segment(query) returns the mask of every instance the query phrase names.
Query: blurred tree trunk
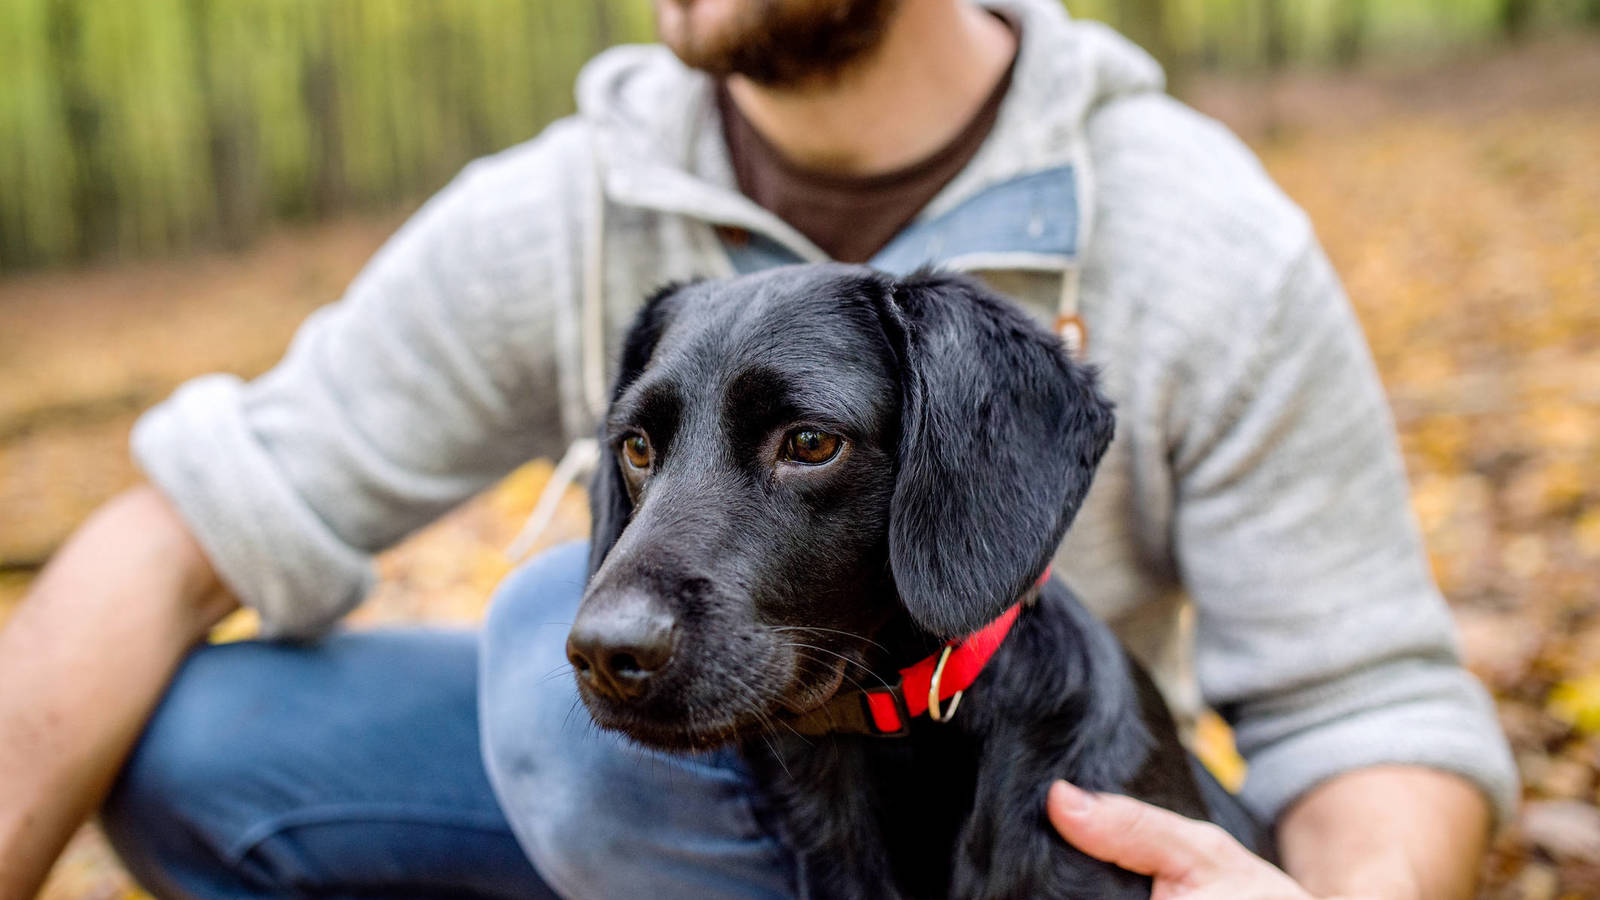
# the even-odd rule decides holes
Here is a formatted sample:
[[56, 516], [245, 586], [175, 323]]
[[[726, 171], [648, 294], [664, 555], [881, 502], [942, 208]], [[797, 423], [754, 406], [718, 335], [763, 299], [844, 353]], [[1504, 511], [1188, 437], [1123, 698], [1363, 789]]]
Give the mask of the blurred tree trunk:
[[1279, 74], [1287, 64], [1289, 57], [1289, 40], [1285, 10], [1282, 0], [1259, 0], [1257, 8], [1260, 20], [1262, 61], [1269, 75], [1270, 86], [1265, 96], [1266, 110], [1264, 124], [1264, 132], [1268, 140], [1278, 139], [1282, 131], [1282, 118], [1280, 114], [1277, 86], [1280, 79]]
[[1118, 25], [1121, 31], [1151, 54], [1166, 69], [1169, 90], [1176, 92], [1174, 87], [1181, 79], [1176, 51], [1168, 30], [1167, 7], [1165, 0], [1124, 0], [1119, 5]]
[[596, 47], [608, 47], [616, 42], [615, 31], [611, 19], [611, 12], [606, 3], [595, 3], [593, 9], [593, 42]]
[[1337, 17], [1333, 42], [1333, 52], [1336, 63], [1343, 67], [1351, 67], [1360, 61], [1365, 49], [1366, 32], [1370, 25], [1369, 18], [1368, 0], [1340, 0], [1336, 13]]
[[240, 97], [225, 90], [216, 82], [215, 69], [219, 64], [213, 53], [211, 19], [219, 12], [214, 0], [189, 0], [187, 11], [195, 34], [201, 36], [196, 42], [196, 80], [204, 104], [208, 135], [207, 144], [220, 244], [230, 249], [243, 249], [257, 236], [263, 215], [261, 187], [255, 175], [256, 126]]
[[1282, 0], [1260, 0], [1260, 12], [1262, 28], [1262, 57], [1265, 65], [1269, 71], [1276, 72], [1282, 69], [1289, 59], [1289, 43], [1287, 21]]
[[1504, 36], [1514, 40], [1521, 37], [1526, 31], [1534, 13], [1534, 0], [1501, 0], [1498, 13], [1499, 23]]
[[67, 133], [72, 149], [72, 195], [73, 218], [78, 224], [77, 246], [73, 256], [84, 258], [116, 248], [119, 203], [111, 178], [92, 150], [102, 131], [104, 117], [96, 100], [85, 85], [82, 75], [82, 16], [77, 4], [56, 0], [50, 5], [50, 76], [60, 87]]
[[[302, 63], [301, 91], [312, 125], [312, 194], [309, 207], [319, 216], [326, 217], [346, 206], [349, 188], [345, 172], [346, 164], [337, 67], [329, 39], [325, 38], [322, 45], [312, 49]], [[323, 10], [323, 16], [331, 16], [330, 12]], [[324, 35], [332, 31], [325, 26]]]

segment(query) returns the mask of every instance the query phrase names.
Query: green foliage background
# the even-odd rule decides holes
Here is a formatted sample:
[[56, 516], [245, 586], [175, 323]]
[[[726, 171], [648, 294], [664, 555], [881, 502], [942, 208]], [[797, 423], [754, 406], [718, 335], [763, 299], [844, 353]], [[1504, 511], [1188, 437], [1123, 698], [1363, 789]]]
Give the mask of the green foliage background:
[[352, 208], [387, 206], [436, 188], [469, 158], [529, 138], [545, 123], [571, 110], [574, 73], [597, 49], [616, 42], [649, 38], [651, 13], [644, 2], [541, 0], [6, 0], [0, 3], [0, 270], [93, 257], [159, 253], [198, 243], [243, 244], [269, 220], [318, 216]]
[[[437, 188], [468, 159], [533, 136], [543, 124], [570, 110], [572, 77], [587, 57], [613, 42], [649, 39], [652, 16], [645, 0], [6, 0], [0, 3], [0, 271], [95, 258], [160, 254], [195, 245], [242, 246], [271, 221], [319, 217], [353, 209], [393, 206]], [[1347, 60], [1375, 49], [1435, 47], [1481, 40], [1534, 23], [1598, 17], [1600, 0], [1084, 0], [1070, 4], [1078, 14], [1107, 18], [1172, 65], [1242, 67], [1293, 60]]]

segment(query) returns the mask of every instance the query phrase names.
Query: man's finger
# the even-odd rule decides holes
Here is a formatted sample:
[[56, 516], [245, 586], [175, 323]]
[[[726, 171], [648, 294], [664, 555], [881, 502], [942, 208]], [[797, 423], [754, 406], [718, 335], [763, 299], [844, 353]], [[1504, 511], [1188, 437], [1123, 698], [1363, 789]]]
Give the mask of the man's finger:
[[1231, 840], [1221, 829], [1127, 797], [1108, 794], [1091, 794], [1060, 780], [1051, 785], [1047, 801], [1047, 816], [1065, 840], [1088, 855], [1140, 874], [1178, 881], [1186, 880], [1209, 868], [1233, 849]]

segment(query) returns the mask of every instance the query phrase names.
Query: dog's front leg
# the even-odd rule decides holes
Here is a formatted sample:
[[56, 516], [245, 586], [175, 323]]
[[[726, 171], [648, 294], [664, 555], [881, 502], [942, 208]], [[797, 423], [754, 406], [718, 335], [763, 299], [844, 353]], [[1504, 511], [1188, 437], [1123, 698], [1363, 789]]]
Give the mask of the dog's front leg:
[[988, 736], [982, 753], [973, 811], [959, 837], [953, 862], [951, 897], [961, 900], [1022, 900], [1026, 898], [1105, 898], [1109, 900], [1149, 900], [1150, 880], [1087, 856], [1061, 840], [1046, 818], [1045, 801], [1050, 782], [1076, 773], [1064, 771], [1059, 755], [1039, 735], [1009, 729]]

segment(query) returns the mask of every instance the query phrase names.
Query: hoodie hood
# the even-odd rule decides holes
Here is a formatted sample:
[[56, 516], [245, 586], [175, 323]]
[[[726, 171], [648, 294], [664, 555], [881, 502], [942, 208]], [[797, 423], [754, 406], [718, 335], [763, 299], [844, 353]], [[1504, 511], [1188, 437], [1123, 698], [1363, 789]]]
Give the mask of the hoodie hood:
[[[576, 84], [579, 115], [591, 130], [598, 165], [608, 202], [689, 216], [715, 224], [746, 228], [775, 241], [804, 260], [821, 261], [827, 257], [799, 233], [739, 193], [727, 154], [709, 75], [686, 67], [662, 45], [626, 45], [607, 50], [584, 68]], [[1127, 95], [1164, 89], [1161, 67], [1145, 52], [1102, 24], [1073, 20], [1053, 0], [994, 0], [982, 4], [1004, 15], [1019, 27], [1021, 36], [1014, 78], [993, 130], [973, 160], [919, 215], [919, 219], [941, 216], [994, 185], [1062, 166], [1071, 166], [1077, 183], [1074, 197], [1080, 209], [1074, 246], [1082, 246], [1092, 205], [1092, 175], [1084, 149], [1084, 122], [1097, 107]]]

